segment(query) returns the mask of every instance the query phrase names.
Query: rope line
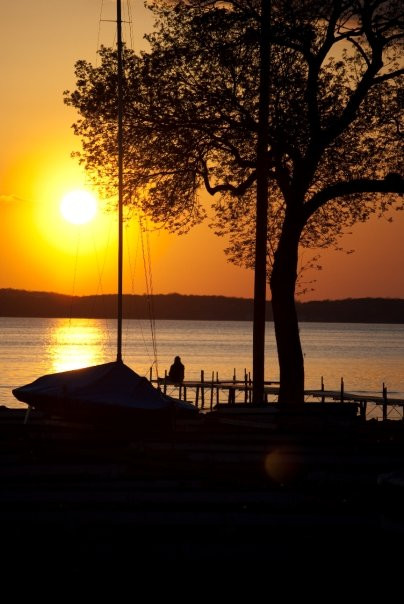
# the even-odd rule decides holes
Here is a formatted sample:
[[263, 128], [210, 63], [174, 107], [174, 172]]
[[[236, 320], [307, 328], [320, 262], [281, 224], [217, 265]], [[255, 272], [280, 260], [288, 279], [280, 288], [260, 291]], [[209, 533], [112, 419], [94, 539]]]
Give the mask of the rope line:
[[150, 247], [149, 232], [147, 228], [146, 232], [147, 250], [148, 263], [149, 277], [150, 290], [149, 295], [149, 301], [150, 321], [152, 333], [153, 341], [153, 349], [156, 366], [156, 379], [159, 376], [158, 365], [157, 334], [154, 307], [154, 297], [153, 278]]
[[[126, 236], [125, 238], [126, 250], [130, 275], [131, 283], [131, 293], [135, 295], [135, 275], [139, 251], [140, 245], [141, 233], [142, 232], [138, 231], [139, 235], [137, 240], [137, 244], [135, 248], [135, 254], [134, 261], [132, 261], [131, 247], [128, 242], [130, 237]], [[141, 321], [140, 319], [137, 324], [142, 338], [144, 347], [146, 351], [146, 354], [152, 366], [154, 365], [153, 355], [150, 353], [149, 349]], [[134, 307], [134, 300], [133, 302], [133, 309]], [[129, 229], [128, 225], [126, 228]]]
[[76, 251], [74, 265], [73, 277], [72, 290], [70, 306], [69, 317], [69, 328], [70, 330], [72, 320], [73, 306], [74, 299], [76, 287], [77, 275], [78, 260], [80, 244], [80, 231], [81, 230], [77, 229], [77, 236]]
[[127, 0], [126, 7], [127, 5], [127, 20], [129, 28], [130, 47], [133, 51], [134, 46], [133, 25], [132, 12], [132, 4], [131, 0]]
[[[108, 230], [105, 249], [101, 263], [99, 261], [99, 255], [96, 244], [95, 230], [93, 225], [91, 230], [92, 234], [94, 253], [95, 258], [96, 262], [97, 274], [98, 278], [96, 290], [96, 297], [100, 292], [102, 296], [104, 294], [103, 283], [103, 277], [105, 270], [106, 262], [109, 250], [110, 244], [110, 240], [113, 222], [112, 216], [109, 222]], [[107, 318], [104, 318], [105, 327], [107, 336], [107, 342], [108, 350], [112, 351], [112, 343], [110, 326], [109, 326]]]
[[103, 10], [104, 0], [101, 0], [100, 9], [99, 21], [98, 25], [97, 42], [96, 62], [96, 67], [98, 67], [99, 56], [98, 53], [100, 47], [101, 27]]
[[143, 260], [146, 286], [147, 296], [147, 301], [152, 342], [154, 358], [154, 362], [156, 373], [156, 380], [159, 376], [156, 330], [153, 301], [153, 285], [151, 264], [150, 243], [149, 241], [147, 225], [144, 231], [141, 217], [139, 217], [139, 228], [142, 247]]

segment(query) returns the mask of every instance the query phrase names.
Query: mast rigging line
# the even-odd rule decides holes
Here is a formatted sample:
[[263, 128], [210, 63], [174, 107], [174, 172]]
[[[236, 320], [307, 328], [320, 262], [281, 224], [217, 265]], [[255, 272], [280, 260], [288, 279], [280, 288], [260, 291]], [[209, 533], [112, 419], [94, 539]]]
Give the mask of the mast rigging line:
[[[158, 365], [158, 357], [157, 344], [156, 327], [153, 300], [154, 293], [153, 288], [152, 271], [151, 262], [150, 245], [147, 226], [144, 230], [141, 217], [139, 215], [139, 227], [143, 258], [145, 279], [146, 286], [148, 310], [151, 334], [156, 375], [157, 381], [159, 376]], [[146, 244], [143, 240], [146, 239]]]
[[129, 24], [129, 29], [130, 47], [133, 51], [134, 46], [134, 42], [133, 29], [132, 24], [133, 26], [132, 13], [132, 4], [131, 0], [127, 0], [126, 4], [127, 8], [127, 13], [128, 19], [127, 23]]
[[[128, 237], [127, 234], [125, 238], [126, 246], [126, 251], [131, 281], [131, 293], [135, 295], [135, 275], [137, 263], [138, 254], [141, 243], [141, 234], [139, 229], [137, 243], [134, 258], [132, 262], [131, 249], [128, 243]], [[144, 346], [151, 365], [155, 365], [155, 358], [153, 358], [153, 354], [150, 354], [149, 348], [147, 343], [142, 324], [141, 319], [139, 319], [138, 323], [138, 327], [141, 334]], [[128, 336], [129, 330], [126, 330], [125, 338]], [[135, 310], [136, 306], [134, 304], [132, 310]], [[125, 225], [128, 232], [128, 224]]]
[[102, 17], [104, 2], [104, 0], [101, 0], [100, 11], [98, 27], [97, 40], [97, 45], [96, 62], [96, 66], [98, 66], [98, 52], [100, 48], [101, 27], [101, 24], [103, 20]]
[[[92, 234], [94, 253], [97, 269], [98, 279], [96, 291], [96, 297], [99, 293], [104, 296], [103, 282], [103, 278], [105, 271], [106, 261], [109, 250], [111, 233], [112, 227], [112, 220], [109, 221], [108, 231], [107, 242], [104, 253], [102, 256], [99, 254], [96, 243], [96, 239], [94, 229], [92, 229]], [[108, 348], [109, 351], [113, 350], [110, 330], [107, 318], [104, 319], [105, 329], [107, 334]]]
[[76, 286], [77, 276], [78, 262], [80, 243], [80, 231], [78, 228], [77, 233], [77, 239], [74, 266], [72, 289], [69, 313], [69, 328], [71, 328], [72, 317], [73, 313], [73, 308]]

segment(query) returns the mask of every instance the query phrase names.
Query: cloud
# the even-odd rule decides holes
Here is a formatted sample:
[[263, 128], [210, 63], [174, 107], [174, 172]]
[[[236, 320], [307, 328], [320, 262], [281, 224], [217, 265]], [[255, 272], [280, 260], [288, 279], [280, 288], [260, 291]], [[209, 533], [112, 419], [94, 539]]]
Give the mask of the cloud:
[[12, 203], [20, 201], [24, 201], [23, 199], [15, 195], [11, 194], [12, 195], [0, 194], [0, 203]]

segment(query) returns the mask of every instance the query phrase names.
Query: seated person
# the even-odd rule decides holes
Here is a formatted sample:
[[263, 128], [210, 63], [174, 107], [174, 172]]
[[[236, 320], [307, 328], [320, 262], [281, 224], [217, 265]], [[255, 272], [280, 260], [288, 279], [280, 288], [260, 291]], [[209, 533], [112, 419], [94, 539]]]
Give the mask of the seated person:
[[176, 356], [173, 363], [170, 368], [167, 378], [170, 382], [177, 383], [182, 383], [184, 379], [184, 370], [185, 370], [184, 366], [181, 362], [180, 356]]

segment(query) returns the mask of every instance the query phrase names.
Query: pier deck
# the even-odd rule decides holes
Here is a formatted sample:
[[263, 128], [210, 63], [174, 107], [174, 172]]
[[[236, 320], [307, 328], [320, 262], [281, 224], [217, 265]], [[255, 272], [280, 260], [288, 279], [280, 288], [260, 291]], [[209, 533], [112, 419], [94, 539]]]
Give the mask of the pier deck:
[[[178, 385], [164, 379], [151, 380], [162, 387], [165, 393], [171, 389], [178, 398], [194, 403], [199, 408], [212, 410], [215, 405], [226, 403], [230, 405], [236, 405], [242, 403], [251, 403], [253, 387], [250, 381], [242, 380], [207, 381], [203, 379], [199, 380], [187, 380]], [[353, 403], [359, 405], [360, 416], [365, 419], [368, 408], [368, 403], [382, 408], [382, 419], [387, 419], [391, 410], [399, 408], [404, 421], [404, 399], [388, 396], [387, 389], [383, 384], [382, 395], [378, 396], [369, 393], [351, 392], [345, 391], [342, 379], [340, 390], [308, 389], [304, 391], [306, 401], [316, 401], [324, 403], [337, 401], [346, 404]], [[270, 403], [270, 396], [275, 400], [271, 402], [275, 402], [279, 392], [279, 381], [266, 381], [264, 387], [265, 402]]]

